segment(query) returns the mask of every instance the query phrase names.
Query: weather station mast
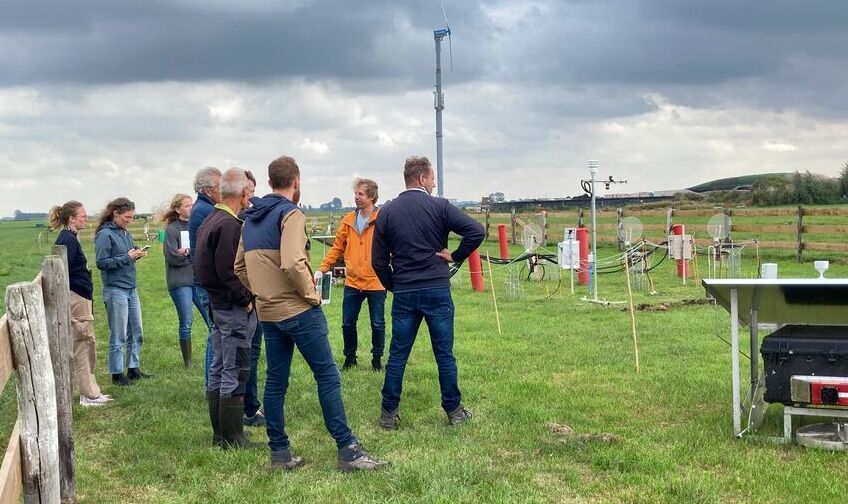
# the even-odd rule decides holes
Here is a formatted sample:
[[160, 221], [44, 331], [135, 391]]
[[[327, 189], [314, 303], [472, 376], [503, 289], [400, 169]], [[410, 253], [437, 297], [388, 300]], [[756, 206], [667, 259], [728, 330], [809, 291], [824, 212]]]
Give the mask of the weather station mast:
[[434, 30], [435, 51], [436, 61], [436, 81], [434, 93], [434, 106], [436, 114], [436, 159], [437, 171], [436, 175], [437, 183], [437, 197], [444, 197], [444, 180], [443, 157], [443, 142], [442, 113], [444, 109], [444, 96], [442, 90], [441, 46], [442, 40], [447, 36], [450, 42], [450, 29], [448, 25], [445, 28]]

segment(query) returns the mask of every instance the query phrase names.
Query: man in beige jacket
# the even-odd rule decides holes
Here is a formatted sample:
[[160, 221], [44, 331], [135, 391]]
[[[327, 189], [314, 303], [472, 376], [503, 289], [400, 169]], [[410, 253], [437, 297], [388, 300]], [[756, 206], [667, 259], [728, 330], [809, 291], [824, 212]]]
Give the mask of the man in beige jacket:
[[308, 364], [317, 382], [318, 394], [326, 427], [336, 442], [338, 450], [338, 468], [343, 471], [383, 469], [388, 463], [371, 458], [349, 428], [341, 395], [340, 375], [329, 344], [327, 323], [320, 304], [320, 298], [315, 288], [309, 256], [309, 241], [306, 234], [304, 213], [297, 207], [300, 197], [300, 172], [295, 160], [289, 157], [282, 157], [269, 164], [269, 184], [274, 192], [264, 197], [253, 200], [253, 207], [247, 210], [234, 269], [240, 279], [255, 295], [259, 319], [265, 335], [267, 370], [264, 401], [267, 431], [271, 450], [271, 465], [273, 469], [292, 469], [302, 464], [302, 457], [293, 456], [286, 431], [283, 410], [295, 345]]

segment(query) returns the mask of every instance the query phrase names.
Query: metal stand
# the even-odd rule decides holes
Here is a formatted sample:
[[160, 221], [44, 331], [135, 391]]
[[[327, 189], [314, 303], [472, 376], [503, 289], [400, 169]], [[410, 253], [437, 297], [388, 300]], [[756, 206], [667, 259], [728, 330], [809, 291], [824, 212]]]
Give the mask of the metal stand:
[[792, 416], [808, 416], [844, 418], [848, 418], [848, 410], [841, 409], [819, 408], [809, 408], [785, 406], [783, 418], [784, 428], [784, 443], [790, 443], [793, 441], [792, 420]]
[[[739, 289], [731, 288], [729, 292], [730, 301], [729, 305], [731, 333], [732, 403], [733, 425], [733, 433], [736, 438], [741, 438], [749, 433], [751, 425], [742, 428], [741, 386], [739, 348], [740, 325], [739, 308]], [[751, 292], [750, 305], [750, 356], [751, 360], [750, 371], [751, 394], [750, 401], [754, 403], [753, 394], [759, 384], [759, 333], [758, 316], [761, 293], [760, 287], [754, 287]], [[793, 440], [792, 425], [792, 416], [814, 416], [848, 418], [848, 410], [844, 409], [820, 408], [809, 408], [785, 406], [783, 415], [784, 433], [782, 441], [789, 444]]]

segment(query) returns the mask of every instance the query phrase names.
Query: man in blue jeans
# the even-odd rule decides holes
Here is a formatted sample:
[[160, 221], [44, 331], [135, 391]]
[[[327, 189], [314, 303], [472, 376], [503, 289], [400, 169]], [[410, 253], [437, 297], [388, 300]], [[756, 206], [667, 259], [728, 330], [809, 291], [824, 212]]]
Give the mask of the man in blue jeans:
[[384, 310], [386, 291], [377, 278], [372, 268], [370, 260], [374, 226], [378, 213], [375, 206], [378, 196], [378, 184], [372, 180], [357, 178], [353, 185], [356, 210], [345, 215], [341, 221], [332, 246], [315, 274], [316, 282], [324, 274], [331, 274], [333, 267], [343, 257], [346, 269], [344, 296], [342, 307], [342, 328], [345, 360], [342, 369], [349, 369], [357, 365], [357, 351], [358, 341], [357, 322], [363, 301], [367, 299], [372, 333], [372, 371], [382, 371], [381, 359], [385, 343], [385, 331]]
[[329, 344], [327, 323], [320, 306], [321, 300], [315, 288], [308, 252], [309, 242], [305, 228], [305, 214], [297, 207], [300, 197], [300, 172], [295, 160], [289, 157], [282, 157], [269, 164], [269, 184], [274, 192], [262, 198], [254, 198], [252, 207], [245, 212], [245, 221], [235, 261], [235, 271], [242, 283], [255, 295], [258, 314], [265, 336], [267, 367], [264, 401], [272, 469], [289, 470], [303, 464], [302, 458], [292, 454], [289, 439], [285, 431], [284, 406], [294, 348], [298, 349], [308, 364], [316, 381], [325, 425], [338, 446], [338, 469], [345, 471], [381, 469], [388, 464], [370, 456], [349, 428], [341, 395], [341, 379]]
[[[393, 293], [392, 314], [392, 336], [382, 392], [381, 427], [388, 430], [396, 428], [399, 421], [399, 409], [404, 371], [422, 319], [426, 321], [438, 370], [441, 393], [441, 405], [447, 414], [449, 425], [458, 425], [471, 418], [472, 413], [462, 405], [456, 362], [453, 354], [454, 332], [454, 307], [451, 296], [449, 263], [464, 261], [480, 244], [484, 237], [483, 227], [445, 199], [430, 197], [435, 183], [434, 172], [427, 157], [412, 156], [405, 161], [404, 172], [406, 190], [382, 207], [376, 221], [372, 252], [372, 266], [383, 286]], [[452, 231], [463, 238], [454, 252], [447, 250], [448, 236]]]
[[[198, 171], [194, 180], [194, 188], [197, 194], [197, 198], [192, 207], [189, 219], [188, 226], [191, 253], [193, 258], [197, 245], [197, 231], [206, 219], [213, 211], [215, 205], [221, 201], [220, 186], [221, 171], [213, 167], [207, 167]], [[210, 370], [213, 358], [212, 343], [212, 323], [208, 325], [204, 372], [205, 376], [205, 386], [208, 386]], [[193, 287], [194, 292], [207, 316], [209, 316], [209, 298], [208, 294], [195, 279]]]

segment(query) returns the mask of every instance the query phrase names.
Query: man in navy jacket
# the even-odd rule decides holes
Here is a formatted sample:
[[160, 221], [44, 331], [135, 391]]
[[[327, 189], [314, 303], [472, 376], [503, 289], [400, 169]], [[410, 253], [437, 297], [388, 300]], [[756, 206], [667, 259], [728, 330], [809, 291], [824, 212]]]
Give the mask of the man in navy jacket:
[[[189, 229], [190, 249], [191, 256], [194, 257], [197, 241], [197, 232], [205, 220], [213, 211], [215, 205], [221, 201], [220, 187], [221, 171], [213, 167], [207, 167], [198, 171], [194, 180], [194, 188], [197, 194], [197, 198], [193, 205], [188, 224]], [[207, 345], [205, 359], [205, 384], [208, 385], [210, 371], [213, 358], [212, 327], [210, 326], [207, 332]], [[203, 310], [209, 315], [209, 298], [208, 294], [195, 279], [193, 287], [195, 295], [200, 301]]]
[[[453, 353], [454, 331], [454, 306], [450, 292], [450, 263], [461, 263], [479, 246], [484, 237], [483, 227], [445, 199], [430, 197], [435, 181], [434, 172], [427, 157], [413, 157], [405, 160], [404, 175], [407, 189], [381, 208], [376, 223], [372, 249], [372, 266], [383, 286], [393, 292], [392, 317], [392, 338], [382, 394], [381, 428], [395, 429], [399, 421], [398, 411], [405, 367], [422, 320], [427, 323], [439, 374], [442, 407], [447, 414], [449, 425], [458, 425], [473, 416], [462, 404], [456, 363]], [[452, 253], [447, 248], [448, 236], [451, 231], [463, 237], [459, 245]]]

